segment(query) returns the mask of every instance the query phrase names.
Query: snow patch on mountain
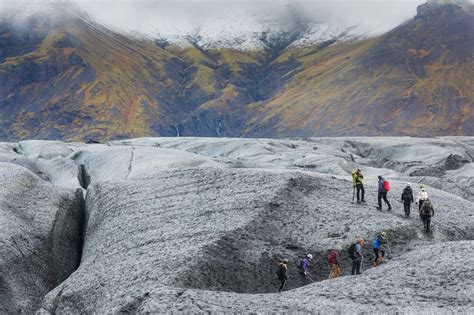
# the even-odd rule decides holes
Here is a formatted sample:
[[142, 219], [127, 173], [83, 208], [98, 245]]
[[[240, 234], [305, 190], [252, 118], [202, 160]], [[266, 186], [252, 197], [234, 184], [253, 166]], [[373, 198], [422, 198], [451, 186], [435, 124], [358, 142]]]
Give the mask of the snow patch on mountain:
[[[327, 24], [316, 24], [303, 26], [296, 28], [288, 28], [265, 24], [248, 18], [240, 25], [226, 21], [215, 20], [209, 23], [196, 28], [193, 32], [182, 35], [157, 35], [158, 40], [182, 47], [186, 47], [192, 45], [198, 46], [204, 49], [223, 48], [228, 48], [240, 50], [264, 49], [269, 41], [279, 40], [286, 37], [289, 42], [288, 47], [304, 46], [308, 46], [330, 41], [345, 40], [351, 39], [362, 36], [355, 32], [356, 27], [333, 27]], [[370, 36], [370, 34], [365, 34], [364, 36]]]
[[[308, 46], [325, 42], [351, 39], [362, 36], [371, 36], [364, 29], [355, 25], [343, 25], [339, 23], [323, 22], [308, 18], [298, 7], [289, 6], [263, 18], [260, 11], [250, 12], [246, 9], [235, 6], [226, 11], [220, 12], [220, 16], [212, 15], [198, 17], [194, 20], [184, 23], [180, 20], [173, 21], [165, 18], [168, 23], [156, 24], [153, 31], [149, 30], [145, 32], [118, 27], [106, 23], [102, 23], [100, 18], [94, 22], [97, 17], [92, 13], [85, 11], [78, 5], [72, 2], [60, 2], [48, 0], [39, 0], [28, 5], [24, 2], [2, 6], [0, 20], [8, 20], [20, 26], [29, 24], [33, 18], [43, 17], [51, 25], [77, 19], [103, 26], [136, 37], [142, 37], [151, 38], [164, 45], [172, 44], [181, 47], [194, 45], [203, 49], [226, 48], [241, 50], [264, 49], [273, 41], [285, 41], [285, 47], [298, 46]], [[137, 29], [144, 29], [144, 25], [138, 25]], [[203, 14], [197, 11], [196, 15]]]

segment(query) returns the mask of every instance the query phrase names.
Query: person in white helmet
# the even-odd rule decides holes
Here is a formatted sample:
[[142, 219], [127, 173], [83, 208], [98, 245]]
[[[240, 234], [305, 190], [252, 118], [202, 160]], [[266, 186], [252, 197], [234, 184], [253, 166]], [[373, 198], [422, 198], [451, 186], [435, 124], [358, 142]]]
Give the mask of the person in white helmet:
[[307, 254], [300, 262], [300, 273], [302, 277], [302, 281], [303, 285], [306, 285], [307, 284], [307, 280], [308, 278], [311, 279], [309, 275], [308, 269], [310, 265], [310, 261], [311, 261], [313, 257], [311, 254]]
[[419, 207], [419, 212], [421, 209], [422, 205], [425, 200], [429, 199], [428, 194], [426, 190], [425, 185], [421, 184], [420, 187], [419, 185], [420, 191], [418, 192], [416, 201]]

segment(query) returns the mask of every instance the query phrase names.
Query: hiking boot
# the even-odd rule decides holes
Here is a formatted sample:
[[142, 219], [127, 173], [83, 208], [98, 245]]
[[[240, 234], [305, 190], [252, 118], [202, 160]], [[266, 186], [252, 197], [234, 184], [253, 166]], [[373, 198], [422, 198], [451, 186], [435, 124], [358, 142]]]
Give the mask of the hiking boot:
[[366, 203], [366, 201], [365, 200], [361, 200], [362, 203]]
[[376, 267], [377, 266], [377, 262], [375, 261], [372, 262], [372, 267]]
[[382, 211], [382, 208], [380, 207], [376, 207], [377, 210]]
[[387, 211], [391, 211], [393, 209], [391, 207], [387, 209]]

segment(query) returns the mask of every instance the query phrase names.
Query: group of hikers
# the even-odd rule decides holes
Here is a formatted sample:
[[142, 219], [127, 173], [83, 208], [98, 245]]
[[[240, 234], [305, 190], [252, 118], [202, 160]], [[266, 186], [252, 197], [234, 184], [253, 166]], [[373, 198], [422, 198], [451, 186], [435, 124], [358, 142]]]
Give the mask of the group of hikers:
[[[423, 222], [425, 231], [430, 232], [431, 217], [434, 216], [434, 210], [425, 187], [422, 183], [419, 187], [416, 200], [420, 217]], [[375, 267], [385, 262], [385, 249], [390, 250], [387, 241], [387, 233], [381, 230], [376, 236], [372, 243], [372, 247], [374, 255], [371, 266]], [[361, 267], [362, 263], [365, 259], [362, 251], [365, 241], [362, 237], [358, 237], [356, 241], [348, 249], [348, 254], [352, 261], [352, 268], [351, 275], [357, 275], [361, 274]], [[327, 262], [331, 269], [329, 279], [339, 277], [343, 274], [340, 264], [340, 255], [342, 251], [342, 246], [338, 245], [327, 255]], [[353, 193], [353, 198], [357, 195], [357, 203], [365, 203], [365, 191], [363, 183], [364, 176], [359, 168], [352, 173]], [[382, 200], [386, 203], [388, 212], [392, 210], [391, 204], [388, 200], [387, 195], [390, 190], [390, 183], [381, 176], [378, 176], [378, 210], [382, 210]], [[307, 254], [300, 260], [299, 267], [299, 272], [301, 276], [302, 285], [306, 285], [308, 280], [314, 282], [308, 270], [313, 257], [311, 254]], [[401, 201], [404, 206], [405, 217], [410, 217], [411, 205], [415, 200], [410, 182], [408, 182], [401, 195]], [[288, 280], [288, 269], [289, 261], [283, 258], [277, 269], [276, 273], [281, 284], [279, 288], [279, 292], [283, 291]]]
[[[348, 254], [352, 261], [352, 268], [351, 275], [357, 275], [361, 274], [361, 267], [362, 263], [365, 259], [362, 252], [365, 241], [362, 237], [359, 237], [356, 242], [351, 245], [348, 250]], [[386, 232], [382, 231], [375, 238], [372, 245], [375, 256], [374, 260], [372, 262], [372, 267], [375, 267], [384, 262], [385, 262], [385, 246], [388, 246], [386, 238], [387, 236]], [[331, 269], [329, 276], [329, 279], [336, 278], [342, 275], [343, 273], [340, 263], [340, 257], [342, 250], [342, 246], [338, 245], [327, 255], [327, 262]], [[307, 254], [300, 260], [299, 267], [299, 273], [301, 277], [301, 284], [306, 285], [309, 281], [314, 282], [311, 275], [308, 270], [313, 257], [311, 254]], [[288, 259], [283, 259], [279, 265], [276, 273], [281, 284], [279, 288], [279, 292], [283, 291], [288, 280], [288, 269], [289, 263]]]
[[[428, 196], [425, 185], [420, 184], [419, 189], [420, 189], [417, 195], [416, 202], [418, 206], [419, 215], [427, 232], [430, 232], [431, 219], [434, 214], [434, 208]], [[361, 170], [358, 169], [352, 173], [353, 193], [353, 200], [356, 194], [357, 197], [357, 203], [365, 203], [365, 191], [363, 183], [364, 177]], [[387, 206], [387, 211], [392, 211], [392, 208], [387, 196], [390, 189], [390, 182], [381, 176], [378, 176], [378, 196], [377, 194], [378, 205], [377, 209], [382, 211], [382, 199]], [[410, 183], [408, 182], [401, 195], [401, 201], [404, 207], [405, 217], [409, 218], [411, 210], [411, 204], [415, 201]]]

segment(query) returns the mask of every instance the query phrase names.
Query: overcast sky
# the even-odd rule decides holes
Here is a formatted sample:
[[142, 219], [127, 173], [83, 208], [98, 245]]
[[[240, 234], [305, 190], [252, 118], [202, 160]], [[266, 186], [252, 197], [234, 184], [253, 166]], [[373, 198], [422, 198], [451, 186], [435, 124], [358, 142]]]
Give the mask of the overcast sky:
[[[142, 32], [152, 36], [158, 33], [165, 35], [177, 35], [188, 32], [206, 23], [212, 23], [224, 27], [238, 27], [253, 20], [259, 20], [284, 21], [290, 8], [297, 11], [306, 18], [313, 21], [341, 26], [359, 25], [362, 30], [380, 32], [388, 30], [396, 26], [415, 15], [417, 6], [426, 0], [278, 0], [66, 0], [76, 3], [99, 22], [118, 29]], [[12, 3], [25, 5], [30, 8], [46, 6], [44, 1], [51, 2], [51, 0], [0, 0], [0, 11], [10, 11]]]

